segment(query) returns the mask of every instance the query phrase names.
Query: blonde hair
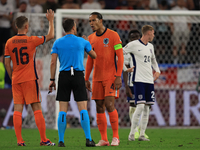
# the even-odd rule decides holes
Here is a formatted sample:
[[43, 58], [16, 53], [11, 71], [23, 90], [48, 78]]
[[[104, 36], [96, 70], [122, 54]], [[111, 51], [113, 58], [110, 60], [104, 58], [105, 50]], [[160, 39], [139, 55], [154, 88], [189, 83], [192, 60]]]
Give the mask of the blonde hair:
[[150, 25], [144, 25], [142, 28], [142, 35], [146, 34], [147, 31], [151, 31], [155, 29]]

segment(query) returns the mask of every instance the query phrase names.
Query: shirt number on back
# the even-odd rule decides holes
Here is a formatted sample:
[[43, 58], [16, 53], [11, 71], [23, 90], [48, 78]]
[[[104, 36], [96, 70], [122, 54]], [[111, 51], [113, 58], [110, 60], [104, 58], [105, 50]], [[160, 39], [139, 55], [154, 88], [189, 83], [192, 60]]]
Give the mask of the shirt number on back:
[[146, 54], [144, 57], [144, 61], [145, 63], [150, 62], [150, 56], [146, 56]]
[[[24, 64], [22, 65], [27, 64], [29, 63], [29, 57], [28, 53], [24, 52], [23, 54], [23, 50], [26, 50], [28, 48], [26, 47], [21, 47], [19, 50], [20, 60], [21, 64]], [[14, 52], [15, 54], [17, 65], [19, 65], [19, 60], [17, 47], [16, 47], [12, 50], [13, 54]], [[26, 59], [24, 62], [23, 57], [27, 58]]]

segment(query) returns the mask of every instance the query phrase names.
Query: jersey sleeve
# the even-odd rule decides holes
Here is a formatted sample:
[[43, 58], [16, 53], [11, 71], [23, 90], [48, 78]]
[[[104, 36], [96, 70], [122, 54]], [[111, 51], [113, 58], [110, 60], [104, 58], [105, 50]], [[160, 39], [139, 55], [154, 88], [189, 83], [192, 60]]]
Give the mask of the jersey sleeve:
[[134, 46], [130, 43], [128, 43], [123, 49], [126, 55], [127, 54], [129, 53], [134, 51], [132, 50], [134, 49], [130, 48]]
[[114, 46], [120, 44], [122, 44], [122, 42], [117, 32], [114, 32], [113, 37], [113, 44]]
[[40, 45], [45, 43], [46, 39], [46, 37], [44, 36], [32, 36], [32, 40], [34, 41], [34, 44], [36, 47]]
[[55, 53], [58, 54], [57, 41], [55, 41], [52, 48], [51, 53], [51, 54]]
[[155, 71], [160, 73], [160, 70], [158, 66], [158, 63], [157, 63], [154, 51], [154, 47], [152, 45], [152, 59], [151, 57], [152, 66]]
[[5, 52], [4, 56], [5, 58], [10, 57], [9, 49], [8, 48], [9, 42], [10, 41], [6, 42], [5, 48]]
[[87, 53], [91, 51], [92, 49], [92, 47], [89, 41], [86, 41], [85, 47], [84, 48]]
[[127, 54], [126, 52], [124, 55], [124, 64], [126, 65], [130, 65], [129, 56], [128, 52]]

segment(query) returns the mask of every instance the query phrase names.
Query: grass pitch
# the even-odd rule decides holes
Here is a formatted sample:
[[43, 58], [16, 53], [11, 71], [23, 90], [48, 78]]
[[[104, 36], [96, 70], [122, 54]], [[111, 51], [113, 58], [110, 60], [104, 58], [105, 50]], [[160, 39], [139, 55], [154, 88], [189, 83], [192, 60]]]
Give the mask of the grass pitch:
[[[109, 146], [105, 147], [86, 147], [85, 142], [84, 131], [80, 128], [67, 128], [65, 134], [65, 139], [64, 137], [66, 147], [57, 147], [58, 141], [58, 135], [57, 130], [46, 129], [47, 139], [48, 137], [51, 141], [56, 143], [56, 146], [52, 147], [42, 146], [39, 145], [40, 141], [40, 137], [38, 129], [22, 129], [22, 135], [25, 142], [27, 146], [23, 147], [17, 146], [17, 142], [14, 130], [11, 129], [7, 130], [0, 130], [0, 150], [11, 150], [15, 149], [26, 150], [55, 150], [59, 149], [72, 150], [84, 150], [88, 149], [93, 150], [147, 150], [200, 150], [200, 129], [147, 129], [146, 133], [150, 138], [151, 141], [128, 141], [128, 136], [130, 129], [125, 129], [119, 128], [120, 141], [120, 145], [116, 147]], [[97, 143], [100, 139], [100, 134], [97, 128], [91, 128], [91, 132], [93, 140]], [[112, 137], [112, 131], [109, 127], [108, 132], [108, 139], [111, 143]]]

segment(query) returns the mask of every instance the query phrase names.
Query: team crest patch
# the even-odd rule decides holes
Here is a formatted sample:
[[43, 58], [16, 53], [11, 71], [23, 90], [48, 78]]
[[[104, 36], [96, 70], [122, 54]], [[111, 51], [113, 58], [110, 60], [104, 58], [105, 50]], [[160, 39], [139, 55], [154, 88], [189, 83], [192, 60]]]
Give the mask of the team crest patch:
[[138, 95], [138, 99], [140, 99], [140, 101], [143, 97], [143, 95]]
[[109, 39], [107, 38], [106, 37], [103, 41], [104, 44], [108, 44], [109, 43]]

